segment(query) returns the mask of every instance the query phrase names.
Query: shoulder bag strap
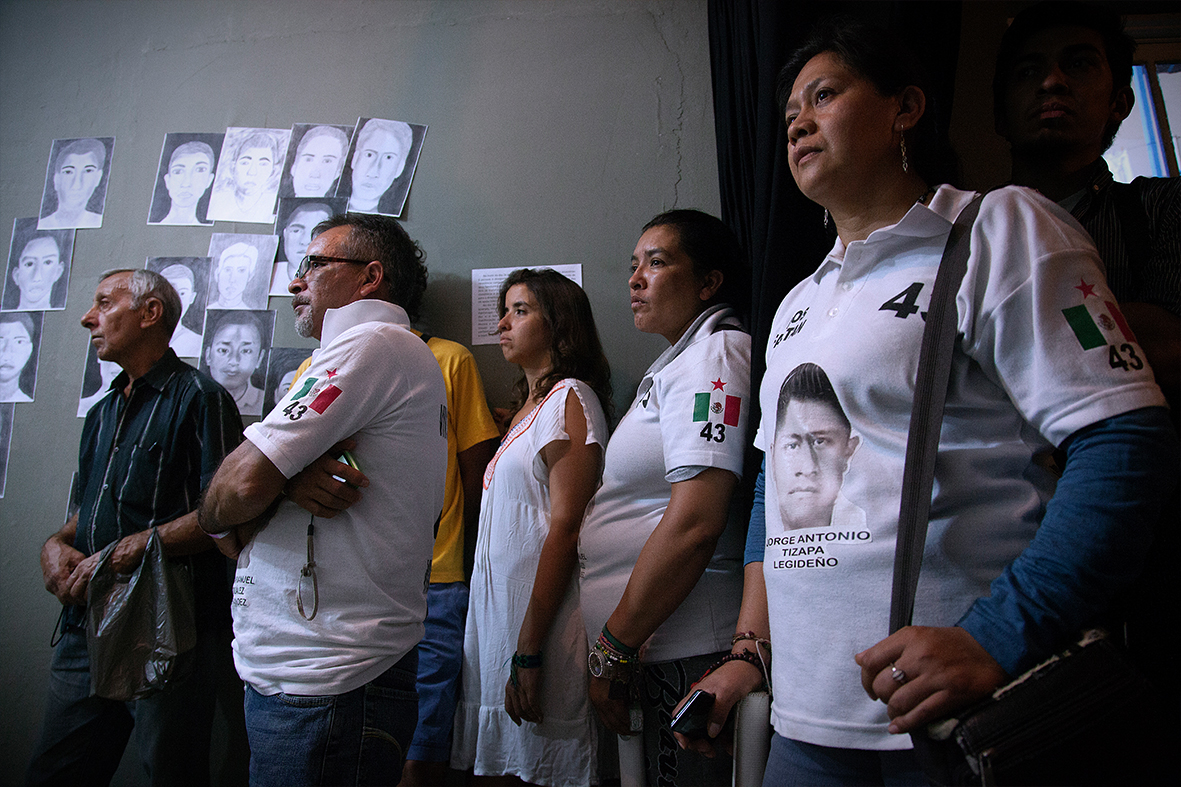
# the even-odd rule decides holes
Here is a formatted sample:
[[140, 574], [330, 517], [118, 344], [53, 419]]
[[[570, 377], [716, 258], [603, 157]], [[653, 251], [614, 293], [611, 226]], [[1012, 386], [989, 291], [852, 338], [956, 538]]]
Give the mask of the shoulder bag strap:
[[978, 195], [960, 212], [950, 232], [933, 288], [921, 345], [905, 461], [896, 547], [890, 619], [890, 634], [910, 624], [927, 531], [932, 492], [934, 470], [957, 327], [955, 297], [966, 271], [970, 248], [970, 234], [984, 195]]

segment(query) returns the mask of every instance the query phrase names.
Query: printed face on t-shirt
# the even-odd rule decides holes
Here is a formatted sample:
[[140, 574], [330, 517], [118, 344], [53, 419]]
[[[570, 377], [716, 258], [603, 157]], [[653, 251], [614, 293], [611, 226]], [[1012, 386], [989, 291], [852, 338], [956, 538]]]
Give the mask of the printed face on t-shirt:
[[788, 403], [777, 424], [771, 462], [780, 514], [786, 529], [831, 526], [833, 508], [842, 485], [849, 461], [859, 442], [859, 437], [851, 435], [849, 426], [828, 402], [795, 398]]

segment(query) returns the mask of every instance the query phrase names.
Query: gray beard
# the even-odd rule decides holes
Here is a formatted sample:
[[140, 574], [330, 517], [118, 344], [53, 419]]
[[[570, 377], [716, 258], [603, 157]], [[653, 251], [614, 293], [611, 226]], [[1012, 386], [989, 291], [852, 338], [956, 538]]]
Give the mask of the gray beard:
[[303, 314], [297, 315], [294, 321], [294, 327], [298, 335], [304, 338], [313, 338], [313, 320], [310, 309]]

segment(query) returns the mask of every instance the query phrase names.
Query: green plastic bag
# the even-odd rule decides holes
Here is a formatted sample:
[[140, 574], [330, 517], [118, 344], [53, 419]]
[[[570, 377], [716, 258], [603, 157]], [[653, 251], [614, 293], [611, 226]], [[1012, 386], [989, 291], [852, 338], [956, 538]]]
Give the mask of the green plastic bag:
[[110, 557], [118, 541], [108, 545], [102, 552], [89, 582], [87, 594], [87, 645], [90, 663], [91, 695], [122, 701], [140, 699], [161, 690], [173, 677], [178, 656], [195, 647], [194, 596], [191, 572], [187, 562], [174, 562], [165, 558], [158, 532], [153, 528], [139, 566], [130, 575], [117, 573], [110, 564]]

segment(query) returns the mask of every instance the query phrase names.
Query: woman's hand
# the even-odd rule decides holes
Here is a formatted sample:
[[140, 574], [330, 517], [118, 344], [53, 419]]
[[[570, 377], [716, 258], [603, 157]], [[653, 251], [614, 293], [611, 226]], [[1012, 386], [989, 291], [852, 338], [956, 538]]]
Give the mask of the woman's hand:
[[[716, 757], [718, 744], [724, 745], [726, 753], [733, 753], [733, 742], [731, 737], [721, 740], [717, 740], [733, 708], [742, 698], [762, 685], [764, 679], [760, 670], [748, 661], [736, 660], [723, 664], [693, 686], [692, 690], [702, 690], [713, 695], [715, 700], [708, 717], [707, 737], [688, 738], [678, 732], [673, 734], [681, 748], [698, 752], [709, 758]], [[680, 701], [673, 712], [674, 717], [687, 700], [688, 696]]]
[[631, 711], [631, 704], [629, 700], [612, 698], [612, 681], [604, 678], [596, 678], [591, 676], [589, 680], [589, 696], [601, 720], [606, 727], [617, 735], [626, 736], [636, 734], [642, 730], [632, 728]]
[[907, 626], [854, 657], [862, 672], [862, 685], [871, 698], [885, 702], [890, 719], [889, 732], [896, 734], [908, 733], [981, 700], [1007, 680], [1006, 673], [987, 651], [964, 629], [957, 627], [933, 627]]
[[513, 722], [519, 726], [524, 721], [539, 723], [543, 721], [542, 710], [542, 668], [529, 668], [517, 666], [515, 670], [518, 685], [514, 686], [511, 679], [505, 685], [505, 708]]

